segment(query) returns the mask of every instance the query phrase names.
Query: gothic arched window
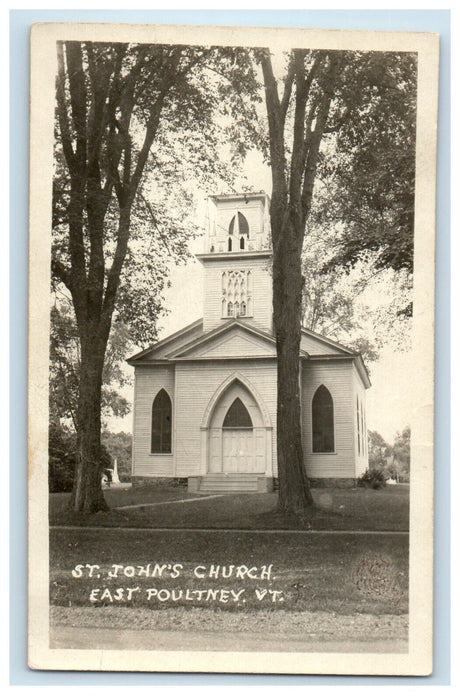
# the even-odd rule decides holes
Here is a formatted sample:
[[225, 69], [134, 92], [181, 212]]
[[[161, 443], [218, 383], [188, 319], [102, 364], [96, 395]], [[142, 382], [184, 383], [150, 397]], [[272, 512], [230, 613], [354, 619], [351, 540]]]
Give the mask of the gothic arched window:
[[167, 392], [162, 388], [157, 394], [153, 402], [152, 409], [151, 436], [151, 453], [171, 453], [172, 417], [172, 407], [171, 400]]
[[[248, 222], [246, 218], [242, 213], [238, 211], [238, 225], [239, 233], [245, 235], [249, 235], [249, 227]], [[234, 236], [235, 230], [235, 216], [232, 217], [229, 227], [229, 234]]]
[[227, 306], [227, 315], [229, 316], [233, 316], [233, 303], [231, 302], [229, 302]]
[[223, 428], [252, 428], [253, 426], [251, 418], [247, 409], [239, 397], [237, 397], [233, 402], [228, 410], [223, 423]]
[[312, 403], [313, 453], [325, 453], [334, 452], [334, 416], [333, 399], [328, 389], [322, 384], [315, 392]]
[[241, 303], [240, 314], [241, 316], [245, 316], [246, 314], [246, 304], [244, 301]]
[[245, 243], [244, 238], [245, 237], [241, 236], [240, 241], [240, 249], [244, 250], [245, 246]]

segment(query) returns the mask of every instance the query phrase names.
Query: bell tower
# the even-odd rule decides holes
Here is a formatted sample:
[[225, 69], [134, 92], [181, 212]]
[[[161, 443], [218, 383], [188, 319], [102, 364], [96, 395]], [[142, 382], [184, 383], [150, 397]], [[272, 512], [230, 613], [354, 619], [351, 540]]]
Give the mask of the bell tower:
[[203, 328], [205, 332], [233, 318], [237, 318], [266, 331], [272, 332], [272, 312], [271, 245], [269, 212], [270, 202], [269, 197], [263, 192], [211, 196], [208, 200], [207, 232], [205, 236], [204, 253], [196, 256], [204, 266]]

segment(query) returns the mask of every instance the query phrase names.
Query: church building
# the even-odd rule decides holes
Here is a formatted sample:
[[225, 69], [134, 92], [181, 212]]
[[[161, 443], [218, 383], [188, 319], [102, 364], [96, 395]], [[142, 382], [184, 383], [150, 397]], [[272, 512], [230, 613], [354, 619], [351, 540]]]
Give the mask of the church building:
[[[276, 343], [273, 335], [269, 197], [262, 192], [210, 196], [208, 224], [203, 254], [196, 255], [204, 269], [203, 317], [130, 358], [128, 362], [135, 367], [132, 483], [155, 478], [188, 478], [188, 490], [198, 492], [264, 492], [272, 490], [277, 473], [276, 432], [277, 386]], [[368, 468], [368, 457], [365, 396], [370, 383], [361, 355], [303, 327], [300, 352], [300, 385], [303, 452], [306, 472], [313, 484], [350, 485]]]

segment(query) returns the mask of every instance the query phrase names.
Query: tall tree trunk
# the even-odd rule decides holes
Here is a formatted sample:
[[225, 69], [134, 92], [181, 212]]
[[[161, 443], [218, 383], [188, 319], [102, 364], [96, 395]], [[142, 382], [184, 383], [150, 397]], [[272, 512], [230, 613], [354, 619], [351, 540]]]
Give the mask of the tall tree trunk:
[[104, 352], [98, 351], [98, 343], [91, 344], [88, 340], [82, 345], [81, 369], [77, 418], [77, 444], [76, 469], [71, 504], [72, 511], [84, 513], [92, 513], [102, 510], [109, 510], [102, 493], [101, 476], [101, 398], [102, 375], [104, 360]]
[[302, 272], [299, 238], [291, 220], [286, 218], [282, 229], [276, 237], [277, 243], [274, 249], [273, 272], [273, 298], [274, 324], [277, 347], [277, 439], [279, 482], [279, 509], [285, 512], [297, 513], [313, 504], [304, 464], [301, 435], [301, 427], [299, 359], [301, 332]]

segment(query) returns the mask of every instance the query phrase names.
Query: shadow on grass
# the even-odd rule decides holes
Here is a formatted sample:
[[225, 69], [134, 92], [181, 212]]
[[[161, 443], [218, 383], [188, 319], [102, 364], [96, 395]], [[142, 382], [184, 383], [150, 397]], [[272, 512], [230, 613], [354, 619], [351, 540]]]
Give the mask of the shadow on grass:
[[101, 527], [195, 528], [228, 529], [333, 530], [407, 531], [409, 523], [409, 489], [404, 486], [392, 486], [379, 491], [364, 489], [313, 489], [315, 505], [304, 512], [293, 515], [280, 512], [277, 507], [277, 494], [217, 494], [200, 497], [181, 489], [137, 488], [124, 492], [106, 494], [111, 510], [88, 515], [74, 514], [68, 508], [69, 495], [65, 494], [53, 494], [50, 500], [50, 524]]

